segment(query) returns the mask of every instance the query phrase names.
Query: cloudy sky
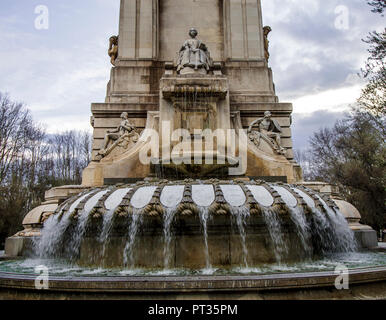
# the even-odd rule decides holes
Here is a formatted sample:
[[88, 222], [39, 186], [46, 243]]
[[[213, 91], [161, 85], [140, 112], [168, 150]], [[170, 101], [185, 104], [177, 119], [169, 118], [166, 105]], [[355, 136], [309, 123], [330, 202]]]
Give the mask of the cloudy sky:
[[[0, 91], [8, 93], [12, 99], [24, 102], [31, 110], [35, 120], [45, 125], [50, 133], [71, 129], [89, 129], [90, 102], [103, 102], [110, 70], [109, 60], [106, 54], [107, 39], [118, 31], [119, 0], [1, 0], [0, 7]], [[273, 30], [270, 36], [271, 66], [273, 70], [277, 93], [281, 102], [294, 102], [294, 142], [296, 148], [304, 148], [311, 133], [321, 127], [332, 125], [358, 97], [363, 83], [357, 75], [367, 56], [367, 45], [361, 42], [369, 31], [385, 28], [385, 18], [371, 12], [366, 0], [262, 0], [264, 24], [271, 26]], [[34, 11], [40, 4], [49, 8], [49, 30], [36, 30], [35, 21], [39, 14]]]

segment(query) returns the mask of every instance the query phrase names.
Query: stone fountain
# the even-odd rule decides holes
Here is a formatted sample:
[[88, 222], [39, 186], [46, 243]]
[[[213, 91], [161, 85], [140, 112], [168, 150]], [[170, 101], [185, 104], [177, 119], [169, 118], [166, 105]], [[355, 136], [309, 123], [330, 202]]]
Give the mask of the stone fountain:
[[328, 183], [303, 183], [301, 169], [294, 160], [291, 133], [291, 103], [279, 103], [268, 64], [268, 28], [263, 28], [260, 1], [184, 1], [184, 6], [176, 5], [182, 0], [142, 1], [140, 8], [137, 1], [121, 0], [119, 36], [110, 38], [109, 54], [113, 65], [105, 103], [92, 103], [93, 149], [92, 161], [83, 172], [83, 185], [54, 188], [46, 193], [46, 202], [26, 216], [23, 223], [25, 229], [6, 241], [7, 256], [37, 256], [41, 258], [59, 258], [83, 266], [132, 269], [139, 268], [168, 270], [178, 268], [190, 270], [255, 266], [264, 263], [280, 263], [305, 260], [335, 252], [348, 252], [377, 246], [375, 231], [359, 223], [360, 215], [353, 206], [339, 198], [339, 191]]

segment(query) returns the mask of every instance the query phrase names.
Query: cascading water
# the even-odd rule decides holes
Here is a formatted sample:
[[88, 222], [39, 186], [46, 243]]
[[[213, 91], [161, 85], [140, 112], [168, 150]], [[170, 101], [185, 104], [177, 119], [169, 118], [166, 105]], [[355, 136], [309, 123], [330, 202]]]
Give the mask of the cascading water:
[[131, 216], [131, 222], [129, 228], [128, 235], [128, 239], [125, 246], [124, 251], [123, 257], [124, 259], [124, 264], [127, 268], [129, 265], [132, 269], [134, 266], [134, 248], [139, 228], [142, 222], [142, 215], [139, 209], [133, 209], [133, 213]]
[[35, 247], [35, 251], [36, 255], [40, 258], [50, 258], [55, 257], [58, 253], [61, 243], [64, 237], [65, 233], [71, 222], [70, 215], [64, 215], [61, 220], [59, 213], [58, 215], [54, 215], [48, 218], [41, 233], [41, 237], [36, 240]]
[[165, 212], [164, 219], [164, 269], [168, 269], [170, 268], [171, 256], [171, 252], [172, 232], [171, 228], [174, 217], [176, 212], [176, 208], [167, 208]]
[[250, 216], [250, 213], [248, 209], [245, 205], [247, 199], [242, 189], [238, 185], [233, 184], [229, 185], [220, 185], [221, 189], [224, 195], [225, 200], [231, 205], [231, 214], [235, 217], [237, 224], [240, 236], [243, 253], [243, 260], [244, 266], [248, 268], [248, 251], [246, 243], [246, 228], [248, 221], [247, 221]]
[[263, 208], [262, 213], [263, 213], [263, 217], [268, 229], [268, 231], [272, 240], [275, 257], [277, 262], [280, 263], [286, 257], [288, 250], [282, 231], [281, 222], [280, 224], [279, 215], [275, 211], [267, 208]]
[[342, 252], [353, 252], [357, 250], [356, 240], [353, 231], [349, 227], [347, 221], [339, 211], [335, 211], [330, 208], [322, 198], [318, 194], [317, 198], [318, 197], [322, 204], [327, 214], [328, 221], [330, 225], [331, 233], [334, 240], [334, 247], [335, 251]]
[[285, 203], [289, 211], [291, 219], [296, 228], [296, 232], [298, 237], [299, 238], [305, 254], [307, 258], [312, 258], [312, 251], [311, 236], [309, 227], [304, 211], [302, 207], [298, 205], [298, 202], [294, 195], [289, 192], [286, 188], [278, 186], [273, 186], [273, 189], [278, 192]]
[[243, 253], [243, 262], [245, 267], [247, 268], [249, 267], [248, 262], [248, 255], [249, 257], [248, 249], [246, 243], [246, 228], [248, 221], [247, 221], [250, 216], [249, 209], [244, 206], [245, 207], [240, 207], [232, 208], [231, 212], [232, 214], [236, 219], [237, 224], [241, 240], [241, 242]]
[[103, 258], [105, 254], [106, 248], [108, 244], [109, 238], [112, 231], [114, 219], [114, 213], [126, 194], [132, 190], [132, 188], [125, 188], [123, 189], [119, 189], [115, 191], [107, 198], [105, 202], [105, 206], [108, 211], [103, 215], [103, 221], [102, 230], [99, 236], [99, 241], [102, 245], [102, 250], [100, 254], [101, 258]]
[[[186, 256], [196, 264], [203, 264], [192, 253], [197, 248], [188, 249], [192, 244], [188, 240], [182, 248], [172, 246], [174, 234], [173, 223], [181, 209], [185, 213], [179, 218], [178, 226], [190, 228], [187, 234], [203, 237], [204, 268], [202, 272], [210, 272], [223, 264], [234, 263], [232, 256], [232, 246], [220, 245], [221, 241], [227, 241], [219, 230], [230, 230], [233, 225], [240, 238], [240, 264], [247, 269], [261, 259], [266, 262], [275, 260], [281, 264], [293, 259], [315, 258], [320, 254], [327, 256], [334, 253], [355, 251], [354, 236], [342, 214], [329, 207], [321, 198], [316, 198], [316, 194], [285, 185], [242, 185], [235, 183], [211, 184], [211, 182], [198, 181], [189, 186], [186, 181], [166, 185], [161, 189], [158, 184], [139, 185], [128, 205], [127, 225], [121, 218], [115, 219], [114, 213], [119, 205], [124, 209], [128, 204], [122, 200], [135, 186], [101, 190], [96, 189], [77, 197], [74, 202], [68, 202], [61, 207], [60, 211], [46, 221], [36, 248], [36, 256], [47, 258], [65, 257], [74, 263], [79, 257], [79, 263], [83, 264], [103, 262], [107, 255], [110, 259], [108, 265], [122, 265], [122, 259], [126, 268], [134, 268], [136, 264], [136, 250], [154, 250], [154, 247], [148, 248], [145, 240], [150, 234], [141, 232], [143, 224], [152, 228], [157, 225], [157, 211], [162, 220], [163, 243], [156, 244], [161, 252], [161, 260], [155, 263], [168, 270], [173, 269], [175, 264], [174, 257], [181, 263]], [[212, 231], [211, 235], [220, 242], [213, 247], [209, 247], [208, 230], [209, 218], [213, 219]], [[295, 196], [295, 192], [302, 197], [312, 212], [304, 211], [301, 204]], [[113, 229], [115, 236], [127, 240], [120, 248], [119, 241], [110, 243]], [[151, 266], [153, 260], [141, 255], [140, 263]], [[272, 244], [271, 250], [267, 250], [265, 237], [268, 232]], [[101, 245], [102, 249], [98, 251], [93, 248], [92, 241], [96, 241], [95, 245]], [[275, 202], [280, 204], [279, 198], [284, 201], [286, 208], [276, 206]], [[257, 246], [261, 246], [261, 251], [251, 243], [251, 239], [257, 239]], [[152, 218], [148, 217], [147, 208], [153, 208]], [[154, 204], [157, 199], [162, 206], [148, 207]], [[229, 209], [231, 215], [228, 220], [224, 215]], [[87, 230], [87, 242], [82, 245]], [[198, 211], [197, 219], [190, 219]], [[319, 199], [322, 208], [316, 207]], [[201, 233], [195, 233], [200, 225]], [[105, 200], [96, 206], [101, 199]], [[264, 224], [266, 232], [261, 228]], [[308, 194], [313, 194], [313, 200]], [[279, 194], [273, 193], [272, 188]], [[97, 219], [102, 215], [103, 220]]]
[[178, 205], [182, 200], [185, 187], [183, 184], [178, 186], [165, 186], [160, 196], [160, 201], [166, 208], [163, 219], [164, 219], [163, 227], [164, 239], [164, 268], [169, 270], [170, 266], [171, 258], [172, 249], [171, 251], [172, 235], [172, 223], [176, 214]]
[[208, 270], [212, 269], [212, 266], [210, 262], [209, 248], [208, 245], [208, 236], [207, 225], [209, 217], [209, 211], [207, 207], [199, 207], [199, 214], [202, 228], [203, 228], [204, 239], [205, 251], [206, 269]]
[[58, 254], [61, 247], [62, 242], [65, 236], [65, 233], [71, 223], [71, 215], [79, 204], [88, 197], [92, 195], [93, 192], [89, 192], [77, 198], [71, 205], [67, 213], [63, 214], [65, 203], [61, 208], [60, 212], [55, 215], [53, 215], [47, 219], [41, 232], [41, 237], [35, 240], [34, 246], [35, 248], [35, 254], [40, 258], [50, 258], [54, 257]]
[[90, 213], [101, 197], [102, 198], [107, 192], [108, 194], [109, 190], [104, 190], [99, 192], [90, 198], [86, 203], [83, 210], [78, 214], [78, 221], [75, 230], [71, 239], [69, 243], [66, 247], [66, 255], [69, 257], [70, 261], [75, 262], [79, 254], [83, 238], [85, 234], [89, 218]]
[[307, 221], [303, 208], [299, 207], [294, 207], [296, 208], [289, 208], [291, 219], [296, 227], [298, 237], [301, 241], [302, 246], [304, 250], [305, 254], [307, 258], [311, 258], [313, 253], [311, 241], [311, 237], [310, 228]]
[[111, 233], [113, 225], [113, 220], [115, 209], [112, 209], [105, 213], [103, 217], [103, 224], [101, 233], [99, 237], [99, 241], [102, 245], [102, 250], [100, 254], [101, 258], [103, 258], [105, 254], [107, 244], [108, 244], [109, 237]]

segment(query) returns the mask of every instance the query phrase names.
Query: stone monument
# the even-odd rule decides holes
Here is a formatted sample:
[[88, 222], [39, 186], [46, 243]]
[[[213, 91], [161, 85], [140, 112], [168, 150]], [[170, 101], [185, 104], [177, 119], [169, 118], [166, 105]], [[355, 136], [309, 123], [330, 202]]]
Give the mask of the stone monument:
[[[145, 215], [140, 244], [141, 265], [152, 266], [164, 263], [162, 254], [169, 251], [161, 249], [169, 217], [177, 219], [178, 237], [174, 243], [175, 266], [202, 266], [203, 260], [198, 260], [198, 243], [213, 253], [217, 265], [232, 265], [246, 259], [247, 246], [254, 262], [270, 261], [274, 259], [272, 245], [267, 247], [267, 224], [264, 219], [275, 212], [289, 227], [286, 233], [295, 247], [298, 242], [290, 216], [296, 208], [307, 213], [311, 220], [328, 213], [334, 220], [340, 217], [334, 210], [341, 209], [364, 247], [377, 246], [376, 233], [370, 228], [359, 223], [360, 215], [347, 203], [339, 199], [332, 187], [322, 183], [303, 183], [300, 166], [294, 161], [291, 127], [292, 104], [279, 102], [268, 63], [269, 55], [267, 38], [270, 28], [263, 28], [260, 0], [121, 0], [119, 35], [111, 37], [108, 52], [112, 65], [105, 102], [92, 104], [93, 147], [91, 164], [84, 170], [82, 186], [67, 186], [50, 190], [46, 195], [46, 202], [28, 214], [23, 223], [25, 230], [7, 240], [6, 255], [17, 256], [28, 250], [26, 239], [40, 235], [43, 222], [53, 214], [59, 225], [66, 222], [76, 224], [84, 231], [89, 220], [96, 226], [110, 213], [126, 227], [128, 219], [137, 231], [137, 218]], [[211, 243], [203, 245], [199, 215], [204, 211], [214, 217]], [[78, 246], [81, 253], [99, 251], [95, 229]], [[118, 252], [130, 247], [130, 241], [125, 245], [126, 235], [118, 227], [117, 244], [109, 252], [114, 255]], [[249, 227], [250, 234], [245, 239], [244, 220], [250, 214], [252, 223]], [[238, 220], [240, 237], [234, 235], [232, 228], [234, 218]], [[119, 266], [127, 256], [119, 255], [116, 260]], [[243, 248], [236, 246], [241, 236]], [[69, 237], [64, 227], [62, 237]]]
[[[92, 114], [94, 121], [93, 160], [84, 172], [82, 185], [95, 186], [140, 180], [154, 173], [155, 168], [168, 161], [164, 146], [169, 144], [173, 147], [175, 143], [165, 140], [165, 132], [181, 128], [188, 129], [193, 136], [194, 129], [211, 129], [236, 130], [236, 141], [247, 140], [248, 144], [244, 161], [245, 172], [241, 176], [293, 183], [302, 180], [301, 168], [294, 162], [291, 128], [292, 104], [278, 102], [272, 78], [272, 72], [268, 65], [266, 32], [263, 28], [260, 0], [233, 1], [227, 0], [199, 1], [185, 0], [183, 7], [180, 0], [144, 0], [139, 2], [134, 0], [121, 0], [119, 39], [111, 38], [109, 51], [113, 65], [105, 103], [92, 103]], [[138, 143], [121, 149], [121, 154], [116, 153], [102, 157], [106, 132], [118, 126], [121, 113], [125, 112], [140, 134], [150, 128], [160, 133], [160, 162], [154, 165], [144, 165], [138, 160], [141, 149], [149, 147], [149, 142], [139, 139]], [[262, 118], [268, 110], [271, 114], [272, 119], [280, 128], [280, 132], [274, 132], [266, 139], [267, 135], [260, 134], [264, 139], [247, 139], [257, 132], [248, 133], [247, 129], [254, 120]], [[240, 160], [228, 158], [215, 150], [213, 155], [236, 167]], [[226, 149], [230, 146], [225, 142], [220, 146], [216, 145], [213, 149]], [[171, 128], [165, 128], [162, 122], [172, 119]], [[184, 169], [180, 167], [180, 178]]]

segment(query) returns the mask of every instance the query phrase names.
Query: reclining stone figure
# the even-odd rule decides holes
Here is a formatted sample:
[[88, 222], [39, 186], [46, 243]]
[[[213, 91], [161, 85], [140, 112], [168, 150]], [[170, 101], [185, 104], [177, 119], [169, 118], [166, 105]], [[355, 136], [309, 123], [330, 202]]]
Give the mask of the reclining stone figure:
[[108, 130], [105, 136], [103, 149], [98, 152], [97, 158], [101, 159], [111, 153], [112, 150], [119, 146], [126, 149], [131, 142], [138, 142], [139, 135], [136, 130], [136, 127], [130, 123], [127, 112], [123, 112], [120, 116], [122, 120], [120, 124], [116, 129], [112, 130]]
[[[276, 152], [283, 155], [285, 154], [285, 150], [281, 144], [281, 136], [282, 130], [279, 124], [276, 120], [272, 119], [272, 115], [270, 111], [266, 111], [264, 114], [264, 117], [256, 120], [251, 123], [248, 129], [248, 135], [251, 141], [259, 148], [261, 138], [265, 137], [268, 143], [270, 143]], [[258, 130], [252, 130], [256, 126]]]

